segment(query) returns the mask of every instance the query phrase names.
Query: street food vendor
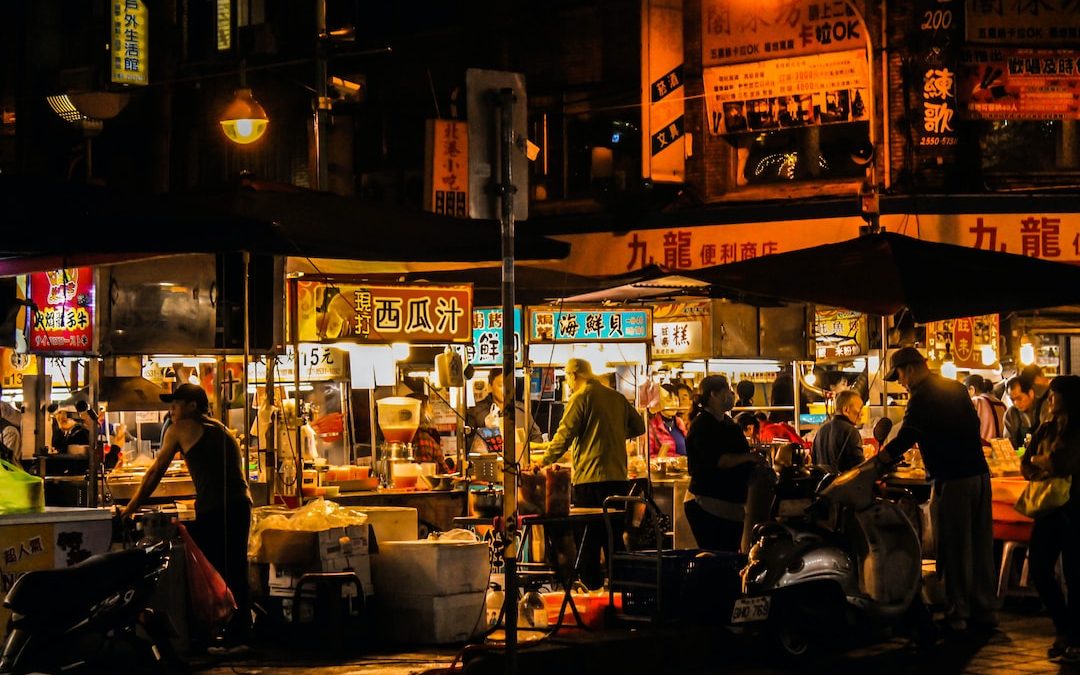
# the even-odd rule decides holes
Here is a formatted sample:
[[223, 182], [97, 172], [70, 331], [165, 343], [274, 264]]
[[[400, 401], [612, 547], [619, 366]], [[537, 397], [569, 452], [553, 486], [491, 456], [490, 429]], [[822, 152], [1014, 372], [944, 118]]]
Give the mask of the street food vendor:
[[243, 459], [238, 442], [224, 425], [209, 415], [209, 402], [206, 392], [198, 385], [186, 383], [177, 387], [172, 393], [159, 395], [168, 405], [172, 423], [166, 432], [162, 445], [135, 495], [122, 511], [122, 517], [130, 517], [154, 492], [178, 452], [185, 460], [196, 492], [196, 522], [189, 528], [193, 537], [208, 559], [222, 575], [234, 596], [238, 608], [227, 631], [226, 640], [244, 640], [249, 625], [247, 570], [247, 546], [251, 515], [251, 498], [244, 475]]
[[57, 409], [53, 414], [52, 446], [59, 454], [67, 454], [71, 446], [88, 446], [90, 442], [90, 432], [80, 419], [73, 415], [69, 411]]
[[[490, 394], [466, 411], [466, 424], [474, 431], [468, 442], [468, 446], [472, 452], [487, 452], [488, 448], [476, 430], [486, 428], [501, 430], [501, 416], [505, 407], [503, 373], [502, 368], [493, 368], [488, 375]], [[524, 429], [525, 409], [521, 401], [515, 401], [515, 423], [517, 428]], [[542, 441], [542, 434], [534, 419], [531, 423], [529, 441], [534, 445]]]

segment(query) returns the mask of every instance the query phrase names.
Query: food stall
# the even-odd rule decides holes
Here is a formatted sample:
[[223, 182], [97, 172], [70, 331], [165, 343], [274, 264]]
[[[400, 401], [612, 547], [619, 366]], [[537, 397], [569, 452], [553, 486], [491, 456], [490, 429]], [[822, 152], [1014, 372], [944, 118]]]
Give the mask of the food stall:
[[[409, 440], [392, 438], [378, 422], [377, 401], [392, 397], [410, 367], [398, 368], [398, 362], [409, 362], [403, 346], [443, 345], [464, 345], [471, 341], [472, 288], [468, 285], [401, 284], [371, 284], [358, 277], [341, 276], [323, 277], [308, 275], [289, 279], [290, 335], [295, 344], [332, 345], [349, 353], [351, 389], [368, 389], [367, 445], [354, 444], [351, 465], [368, 468], [379, 481], [343, 487], [365, 487], [369, 489], [339, 489], [336, 495], [324, 495], [344, 505], [408, 506], [417, 509], [421, 521], [439, 529], [450, 529], [453, 517], [464, 513], [466, 497], [464, 491], [419, 489], [415, 481], [401, 480], [414, 458]], [[464, 383], [460, 359], [452, 349], [435, 362], [441, 385], [460, 390], [453, 396], [462, 396]], [[355, 414], [351, 429], [357, 427]], [[366, 450], [366, 457], [356, 452]]]

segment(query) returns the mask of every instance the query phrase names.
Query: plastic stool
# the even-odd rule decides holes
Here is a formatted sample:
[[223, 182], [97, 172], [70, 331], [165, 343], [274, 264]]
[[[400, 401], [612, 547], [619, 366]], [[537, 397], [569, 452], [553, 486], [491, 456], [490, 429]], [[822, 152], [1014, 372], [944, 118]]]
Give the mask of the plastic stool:
[[1009, 581], [1015, 556], [1019, 554], [1025, 555], [1021, 573], [1020, 586], [1024, 587], [1028, 586], [1028, 575], [1029, 569], [1027, 555], [1028, 541], [1003, 541], [1002, 559], [997, 588], [997, 597], [1002, 600], [1009, 591]]

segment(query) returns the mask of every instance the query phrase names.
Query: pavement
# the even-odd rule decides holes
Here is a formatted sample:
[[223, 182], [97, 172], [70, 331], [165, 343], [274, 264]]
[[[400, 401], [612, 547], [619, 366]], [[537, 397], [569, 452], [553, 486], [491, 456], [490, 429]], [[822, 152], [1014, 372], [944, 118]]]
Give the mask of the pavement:
[[[763, 642], [719, 627], [683, 624], [608, 629], [595, 632], [565, 630], [534, 644], [523, 645], [518, 656], [517, 672], [523, 675], [534, 673], [632, 673], [706, 675], [723, 672], [742, 675], [781, 673], [853, 673], [879, 675], [963, 673], [1003, 675], [1011, 673], [1080, 673], [1080, 667], [1049, 662], [1045, 653], [1054, 635], [1050, 621], [1031, 598], [1007, 608], [996, 631], [944, 639], [929, 648], [917, 649], [906, 639], [896, 638], [854, 647], [797, 667], [778, 662]], [[248, 654], [217, 658], [203, 657], [191, 661], [192, 672], [214, 675], [277, 675], [287, 673], [389, 675], [439, 674], [458, 671], [470, 675], [507, 672], [504, 651], [496, 645], [449, 646], [400, 650], [383, 645], [357, 643], [352, 649], [333, 654], [310, 637], [294, 636], [255, 645]]]

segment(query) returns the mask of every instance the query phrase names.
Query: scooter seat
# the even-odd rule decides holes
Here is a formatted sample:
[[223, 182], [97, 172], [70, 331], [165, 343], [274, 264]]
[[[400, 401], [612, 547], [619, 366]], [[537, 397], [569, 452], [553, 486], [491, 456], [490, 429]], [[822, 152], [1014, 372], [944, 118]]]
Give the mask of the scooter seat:
[[65, 630], [71, 622], [79, 621], [88, 616], [90, 608], [117, 590], [137, 580], [147, 572], [147, 551], [140, 547], [93, 556], [73, 567], [28, 572], [18, 579], [4, 600], [4, 606], [40, 625], [46, 625], [59, 631]]

